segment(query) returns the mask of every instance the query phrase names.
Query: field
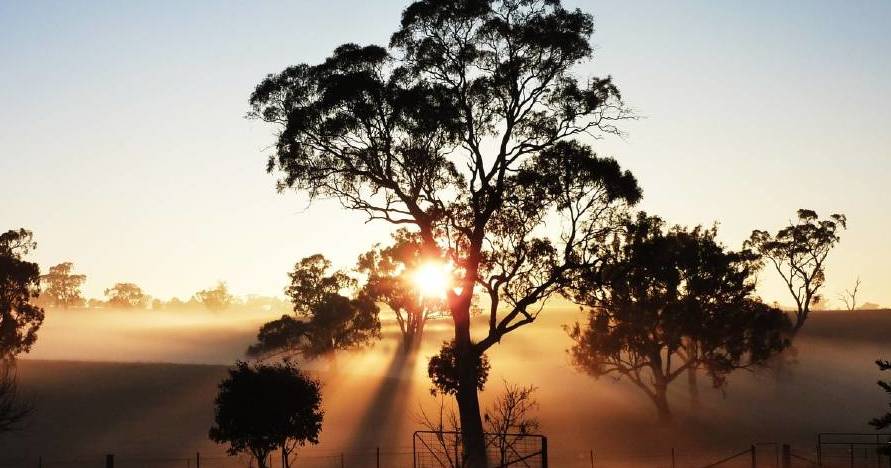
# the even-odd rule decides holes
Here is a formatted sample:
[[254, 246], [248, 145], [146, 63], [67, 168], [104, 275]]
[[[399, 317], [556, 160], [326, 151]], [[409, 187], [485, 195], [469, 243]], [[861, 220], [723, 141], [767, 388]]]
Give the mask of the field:
[[[710, 388], [703, 379], [701, 408], [691, 412], [685, 381], [676, 381], [670, 393], [677, 420], [670, 428], [655, 424], [655, 410], [639, 391], [625, 382], [592, 379], [573, 370], [565, 353], [570, 343], [561, 326], [576, 319], [575, 309], [555, 307], [541, 321], [508, 337], [489, 354], [494, 369], [483, 395], [484, 407], [502, 389], [502, 380], [538, 386], [539, 415], [544, 432], [549, 438], [552, 467], [588, 467], [592, 450], [597, 466], [670, 466], [670, 449], [675, 448], [680, 466], [700, 466], [759, 442], [791, 443], [800, 454], [811, 456], [818, 431], [872, 432], [866, 421], [883, 411], [888, 403], [875, 383], [881, 376], [872, 361], [891, 355], [886, 333], [891, 329], [891, 311], [815, 312], [781, 368], [735, 373], [724, 393]], [[53, 311], [31, 356], [18, 364], [23, 391], [35, 402], [36, 411], [25, 430], [0, 438], [0, 458], [15, 466], [36, 466], [37, 456], [49, 460], [92, 460], [83, 466], [97, 466], [104, 453], [115, 453], [119, 459], [186, 458], [200, 450], [205, 459], [201, 466], [214, 466], [211, 457], [223, 457], [224, 450], [207, 440], [216, 385], [251, 340], [257, 325], [269, 317], [200, 313], [185, 314], [78, 310]], [[446, 324], [429, 325], [424, 344], [417, 358], [407, 358], [397, 351], [395, 331], [389, 326], [381, 343], [363, 352], [340, 355], [335, 367], [323, 362], [307, 366], [323, 381], [326, 416], [320, 445], [301, 450], [302, 466], [338, 466], [343, 452], [349, 466], [373, 465], [376, 447], [380, 447], [383, 466], [410, 466], [412, 433], [417, 428], [420, 409], [432, 410], [438, 403], [430, 394], [424, 363], [448, 335]], [[85, 314], [104, 314], [101, 320], [81, 320]], [[186, 464], [154, 465], [145, 460], [137, 466], [182, 466]], [[765, 446], [765, 457], [773, 458], [771, 448]]]

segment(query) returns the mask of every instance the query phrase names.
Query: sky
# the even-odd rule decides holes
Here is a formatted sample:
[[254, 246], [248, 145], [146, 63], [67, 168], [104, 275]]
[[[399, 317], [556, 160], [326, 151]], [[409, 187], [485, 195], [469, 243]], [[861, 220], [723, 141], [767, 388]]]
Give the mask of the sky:
[[[85, 292], [95, 298], [116, 282], [135, 282], [155, 297], [185, 297], [222, 279], [237, 293], [281, 294], [287, 272], [299, 258], [321, 251], [346, 269], [374, 242], [386, 241], [390, 226], [365, 220], [331, 202], [312, 202], [299, 193], [277, 193], [264, 167], [275, 129], [245, 118], [249, 93], [265, 75], [300, 62], [317, 63], [343, 42], [384, 43], [396, 28], [405, 0], [347, 0], [272, 2], [197, 1], [59, 2], [0, 0], [0, 229], [32, 229], [40, 246], [32, 257], [45, 267], [67, 260], [88, 277]], [[640, 208], [683, 225], [720, 223], [720, 239], [737, 248], [754, 228], [774, 230], [789, 222], [798, 208], [809, 207], [824, 215], [839, 211], [848, 215], [849, 227], [829, 261], [825, 293], [830, 299], [862, 278], [862, 300], [891, 306], [891, 245], [887, 238], [891, 223], [891, 53], [891, 2], [767, 1], [604, 2], [575, 0], [564, 3], [594, 13], [596, 55], [578, 71], [584, 75], [612, 75], [640, 119], [623, 125], [626, 136], [593, 143], [599, 154], [612, 156], [636, 175], [646, 195]], [[772, 272], [764, 271], [758, 291], [768, 301], [790, 302]]]

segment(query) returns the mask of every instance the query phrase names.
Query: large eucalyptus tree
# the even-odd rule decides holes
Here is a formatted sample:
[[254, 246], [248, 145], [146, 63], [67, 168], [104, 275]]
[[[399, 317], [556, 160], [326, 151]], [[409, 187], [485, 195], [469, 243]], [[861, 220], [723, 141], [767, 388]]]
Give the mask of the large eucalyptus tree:
[[[615, 122], [630, 116], [610, 78], [577, 78], [575, 66], [592, 58], [592, 16], [581, 11], [565, 9], [558, 0], [420, 0], [408, 6], [388, 46], [344, 44], [322, 63], [294, 65], [261, 81], [250, 98], [253, 117], [281, 126], [267, 170], [279, 175], [278, 189], [298, 189], [316, 197], [337, 198], [346, 208], [363, 212], [367, 217], [414, 230], [432, 256], [444, 251], [456, 267], [458, 283], [447, 299], [454, 326], [454, 380], [468, 467], [485, 466], [485, 449], [478, 397], [478, 364], [484, 352], [511, 332], [535, 321], [544, 301], [559, 291], [571, 275], [600, 265], [603, 245], [625, 208], [642, 196], [636, 180], [612, 159], [600, 157], [581, 141], [618, 133]], [[472, 336], [470, 314], [474, 294], [478, 293], [488, 302], [487, 331]]]

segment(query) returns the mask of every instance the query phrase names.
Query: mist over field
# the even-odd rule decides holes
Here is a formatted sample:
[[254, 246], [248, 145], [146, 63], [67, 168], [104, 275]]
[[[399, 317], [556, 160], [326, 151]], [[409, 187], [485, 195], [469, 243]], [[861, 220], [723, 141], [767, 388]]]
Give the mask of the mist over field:
[[[493, 369], [481, 398], [484, 408], [504, 389], [501, 381], [536, 386], [542, 432], [548, 435], [552, 466], [588, 467], [593, 449], [597, 466], [670, 466], [670, 449], [674, 447], [681, 466], [703, 465], [744, 449], [754, 442], [788, 443], [805, 452], [813, 448], [818, 431], [872, 432], [867, 422], [885, 403], [874, 382], [881, 377], [872, 360], [888, 353], [882, 334], [891, 327], [891, 311], [815, 312], [782, 365], [778, 369], [734, 372], [724, 393], [710, 389], [704, 376], [700, 378], [702, 397], [700, 410], [691, 413], [685, 380], [680, 379], [670, 386], [670, 398], [677, 419], [672, 427], [659, 427], [652, 403], [633, 385], [606, 378], [595, 380], [574, 370], [565, 351], [571, 343], [562, 327], [580, 316], [576, 308], [555, 306], [545, 311], [536, 323], [504, 340], [488, 353]], [[0, 460], [73, 459], [97, 460], [105, 453], [114, 453], [121, 459], [186, 458], [198, 451], [206, 458], [202, 466], [245, 466], [247, 458], [222, 460], [224, 449], [207, 440], [217, 383], [225, 376], [227, 365], [240, 358], [262, 322], [275, 317], [249, 313], [50, 309], [36, 349], [18, 363], [21, 386], [38, 408], [25, 430], [0, 439]], [[393, 322], [384, 321], [384, 339], [365, 351], [339, 354], [335, 367], [324, 359], [303, 365], [322, 380], [325, 418], [319, 446], [300, 449], [297, 466], [339, 466], [339, 454], [343, 452], [349, 466], [373, 466], [375, 447], [381, 447], [384, 466], [409, 464], [413, 431], [422, 429], [418, 419], [421, 407], [430, 415], [438, 409], [438, 400], [430, 395], [425, 363], [450, 333], [447, 322], [430, 322], [416, 358], [406, 358], [398, 349], [398, 330]], [[773, 447], [763, 446], [764, 458], [773, 459]]]

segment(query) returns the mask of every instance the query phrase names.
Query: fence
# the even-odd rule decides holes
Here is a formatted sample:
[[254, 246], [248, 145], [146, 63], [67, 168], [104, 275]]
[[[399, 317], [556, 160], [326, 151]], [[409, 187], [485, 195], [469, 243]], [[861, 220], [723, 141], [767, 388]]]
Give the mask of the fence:
[[[527, 434], [496, 434], [486, 433], [485, 438], [488, 466], [495, 468], [517, 467], [532, 468], [548, 468], [548, 459], [547, 438], [541, 435]], [[413, 468], [461, 468], [465, 466], [463, 455], [463, 446], [460, 432], [450, 431], [416, 431], [413, 436]]]

